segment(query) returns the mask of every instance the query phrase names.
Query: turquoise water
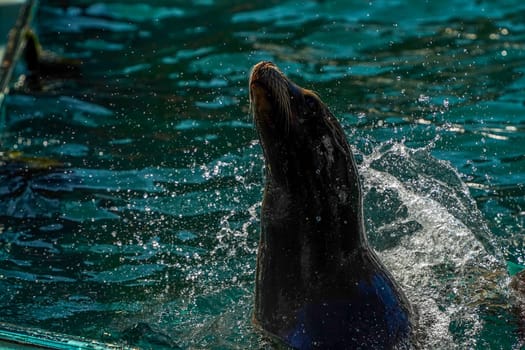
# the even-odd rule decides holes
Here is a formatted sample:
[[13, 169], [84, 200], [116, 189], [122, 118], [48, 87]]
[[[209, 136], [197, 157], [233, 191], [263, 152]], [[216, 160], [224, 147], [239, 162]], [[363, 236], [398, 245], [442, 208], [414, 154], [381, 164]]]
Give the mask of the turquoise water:
[[525, 94], [525, 4], [521, 1], [336, 2], [332, 1], [191, 1], [107, 2], [42, 0], [37, 20], [41, 42], [48, 50], [84, 61], [81, 79], [43, 80], [40, 91], [13, 90], [0, 123], [0, 145], [4, 160], [0, 170], [0, 321], [114, 342], [125, 342], [146, 348], [241, 349], [264, 347], [266, 342], [250, 325], [263, 175], [263, 157], [249, 113], [247, 82], [250, 67], [261, 60], [272, 60], [300, 85], [316, 90], [340, 120], [355, 151], [363, 181], [369, 240], [420, 311], [423, 344], [428, 348], [518, 349], [520, 322], [509, 288], [507, 267], [525, 264]]

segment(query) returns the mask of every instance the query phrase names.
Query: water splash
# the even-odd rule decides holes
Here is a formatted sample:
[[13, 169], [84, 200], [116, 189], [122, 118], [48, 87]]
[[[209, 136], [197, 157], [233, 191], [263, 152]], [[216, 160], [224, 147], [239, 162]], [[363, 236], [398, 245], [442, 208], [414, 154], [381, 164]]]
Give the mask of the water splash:
[[[380, 238], [375, 237], [376, 246], [383, 247], [379, 254], [403, 287], [409, 298], [419, 311], [422, 342], [426, 348], [476, 347], [478, 337], [484, 326], [479, 306], [490, 304], [492, 300], [501, 297], [506, 275], [503, 268], [494, 255], [490, 254], [478, 238], [489, 233], [464, 184], [450, 165], [444, 162], [427, 160], [431, 157], [425, 149], [416, 150], [407, 148], [403, 143], [389, 144], [377, 148], [374, 153], [365, 158], [360, 170], [364, 183], [366, 198], [380, 203], [386, 211], [376, 225], [368, 221], [372, 229], [368, 236], [379, 234]], [[453, 329], [461, 327], [461, 334]], [[397, 170], [391, 171], [394, 164]]]

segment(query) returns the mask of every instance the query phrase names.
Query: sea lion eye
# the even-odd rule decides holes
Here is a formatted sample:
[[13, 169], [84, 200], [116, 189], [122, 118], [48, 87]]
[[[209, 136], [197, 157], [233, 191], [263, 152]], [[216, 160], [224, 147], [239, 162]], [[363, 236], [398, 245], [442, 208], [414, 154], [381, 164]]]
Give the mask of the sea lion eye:
[[306, 104], [310, 110], [316, 110], [317, 108], [317, 102], [315, 98], [309, 95], [306, 95], [304, 98]]

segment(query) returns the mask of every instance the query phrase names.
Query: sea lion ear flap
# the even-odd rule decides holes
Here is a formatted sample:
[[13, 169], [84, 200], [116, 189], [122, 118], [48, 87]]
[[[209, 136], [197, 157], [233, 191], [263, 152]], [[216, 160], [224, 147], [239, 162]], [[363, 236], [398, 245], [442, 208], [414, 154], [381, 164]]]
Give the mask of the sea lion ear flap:
[[324, 111], [327, 109], [323, 102], [315, 92], [310, 90], [302, 89], [301, 97], [302, 101], [302, 115], [303, 119], [310, 120], [314, 120], [318, 118], [323, 118]]

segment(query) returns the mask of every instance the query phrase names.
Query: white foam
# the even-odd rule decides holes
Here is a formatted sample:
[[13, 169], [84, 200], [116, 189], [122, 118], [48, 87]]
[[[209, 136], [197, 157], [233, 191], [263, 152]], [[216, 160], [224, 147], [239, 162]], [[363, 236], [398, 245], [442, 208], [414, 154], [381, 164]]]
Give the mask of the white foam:
[[[399, 199], [409, 212], [403, 220], [415, 221], [423, 227], [411, 235], [405, 236], [393, 247], [379, 252], [380, 257], [400, 284], [419, 313], [423, 347], [432, 349], [471, 348], [476, 346], [476, 335], [483, 326], [476, 308], [477, 304], [469, 301], [477, 298], [473, 294], [479, 291], [479, 279], [493, 269], [497, 262], [495, 258], [488, 253], [470, 228], [449, 212], [444, 205], [431, 198], [431, 194], [417, 193], [417, 185], [412, 178], [409, 185], [389, 173], [375, 169], [370, 166], [372, 159], [366, 159], [360, 170], [366, 192], [372, 188], [380, 193], [386, 190], [396, 192]], [[464, 334], [462, 344], [457, 344], [449, 330], [452, 323], [461, 324]], [[410, 157], [410, 153], [402, 145], [391, 151]]]

